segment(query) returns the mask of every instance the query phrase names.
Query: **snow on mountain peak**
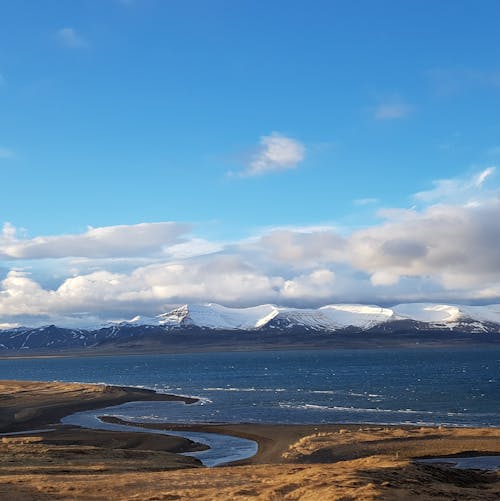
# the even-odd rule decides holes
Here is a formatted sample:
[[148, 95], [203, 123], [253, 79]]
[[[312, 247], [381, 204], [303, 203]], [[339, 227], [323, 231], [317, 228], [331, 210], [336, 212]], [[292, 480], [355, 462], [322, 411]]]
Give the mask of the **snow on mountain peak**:
[[386, 321], [393, 316], [392, 310], [375, 306], [342, 304], [338, 305], [328, 305], [318, 309], [307, 309], [280, 307], [269, 304], [246, 308], [231, 308], [212, 303], [206, 304], [194, 304], [181, 306], [159, 316], [159, 324], [167, 326], [194, 325], [200, 327], [218, 329], [256, 329], [264, 326], [275, 319], [290, 326], [296, 325], [317, 329], [335, 330], [349, 326], [367, 328]]
[[324, 306], [318, 310], [323, 312], [342, 327], [351, 326], [366, 328], [388, 321], [394, 316], [394, 312], [390, 309], [373, 305], [351, 304], [335, 304]]
[[[330, 332], [350, 327], [364, 330], [394, 321], [407, 320], [428, 324], [434, 328], [459, 328], [467, 324], [469, 329], [473, 327], [479, 332], [500, 326], [500, 304], [483, 306], [473, 306], [427, 303], [406, 303], [387, 308], [374, 305], [352, 304], [331, 304], [315, 309], [281, 307], [270, 304], [244, 308], [232, 308], [213, 303], [204, 304], [185, 304], [155, 317], [150, 317], [137, 315], [127, 320], [116, 320], [103, 323], [94, 319], [79, 318], [57, 318], [53, 323], [59, 327], [80, 328], [91, 330], [103, 328], [126, 326], [159, 326], [167, 328], [187, 326], [224, 330], [253, 330], [266, 327], [277, 328], [301, 327], [307, 329]], [[0, 330], [9, 330], [16, 326], [0, 320]]]
[[426, 303], [416, 303], [400, 304], [390, 308], [386, 308], [374, 305], [352, 304], [331, 304], [315, 309], [307, 309], [283, 307], [267, 304], [246, 308], [231, 308], [212, 303], [205, 304], [187, 304], [179, 307], [158, 317], [160, 325], [171, 326], [191, 325], [206, 328], [232, 330], [252, 330], [266, 326], [273, 320], [290, 327], [297, 326], [320, 330], [333, 331], [351, 326], [363, 329], [368, 329], [377, 325], [397, 320], [411, 320], [436, 325], [446, 325], [451, 327], [464, 320], [483, 322], [500, 323], [500, 305], [480, 306], [466, 306]]
[[258, 328], [266, 323], [277, 314], [277, 307], [268, 304], [246, 308], [231, 308], [212, 303], [200, 304], [184, 305], [160, 316], [160, 323], [163, 325], [175, 326], [176, 325], [195, 325], [199, 327], [222, 329], [241, 329], [245, 330]]
[[463, 314], [459, 307], [454, 305], [437, 304], [429, 303], [409, 303], [405, 304], [400, 304], [393, 307], [393, 311], [398, 317], [428, 323], [446, 323], [458, 321], [463, 315]]

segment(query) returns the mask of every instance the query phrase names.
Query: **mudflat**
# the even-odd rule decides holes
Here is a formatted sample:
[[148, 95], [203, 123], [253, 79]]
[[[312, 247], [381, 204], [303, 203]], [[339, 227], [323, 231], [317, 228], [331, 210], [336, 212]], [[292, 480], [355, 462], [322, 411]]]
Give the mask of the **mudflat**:
[[60, 417], [79, 410], [97, 408], [135, 400], [182, 399], [188, 404], [194, 400], [135, 389], [96, 385], [0, 381], [0, 432], [6, 432], [46, 427], [55, 431], [2, 436], [0, 443], [0, 499], [30, 500], [47, 499], [189, 500], [366, 500], [385, 499], [389, 500], [426, 499], [500, 500], [500, 473], [453, 469], [448, 466], [416, 463], [412, 458], [453, 455], [500, 455], [500, 430], [492, 428], [439, 428], [403, 426], [340, 425], [194, 425], [142, 424], [147, 427], [224, 433], [254, 439], [259, 443], [259, 453], [254, 457], [234, 465], [209, 469], [202, 467], [197, 460], [177, 453], [200, 449], [199, 445], [183, 438], [143, 433], [98, 431], [58, 425]]

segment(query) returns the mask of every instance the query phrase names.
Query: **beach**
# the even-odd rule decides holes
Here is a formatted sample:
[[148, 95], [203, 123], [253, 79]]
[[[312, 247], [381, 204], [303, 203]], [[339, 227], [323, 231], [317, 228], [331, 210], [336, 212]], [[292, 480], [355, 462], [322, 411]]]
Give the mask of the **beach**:
[[228, 466], [205, 469], [197, 459], [178, 453], [198, 450], [204, 447], [183, 438], [144, 433], [91, 430], [57, 424], [62, 416], [81, 410], [99, 408], [129, 401], [152, 399], [183, 399], [187, 403], [195, 402], [192, 398], [159, 394], [143, 389], [82, 384], [0, 381], [1, 407], [1, 433], [36, 430], [32, 433], [2, 436], [0, 444], [0, 499], [32, 500], [43, 499], [163, 499], [218, 499], [262, 499], [271, 500], [344, 499], [497, 499], [500, 495], [500, 473], [453, 469], [448, 465], [430, 465], [413, 462], [412, 458], [462, 454], [500, 454], [500, 430], [493, 428], [449, 428], [402, 426], [217, 424], [176, 426], [158, 423], [141, 426], [229, 434], [258, 441], [259, 451], [255, 456]]

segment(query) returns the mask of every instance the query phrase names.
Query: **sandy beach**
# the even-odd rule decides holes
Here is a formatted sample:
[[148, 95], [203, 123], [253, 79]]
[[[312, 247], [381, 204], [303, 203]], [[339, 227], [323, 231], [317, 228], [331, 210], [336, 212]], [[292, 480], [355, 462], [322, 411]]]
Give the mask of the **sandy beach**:
[[256, 440], [260, 446], [257, 455], [234, 465], [207, 469], [198, 460], [177, 453], [198, 450], [204, 447], [183, 438], [144, 433], [89, 430], [57, 424], [61, 417], [80, 410], [94, 409], [136, 400], [182, 400], [191, 404], [194, 399], [169, 395], [162, 395], [146, 390], [97, 385], [0, 381], [0, 433], [24, 430], [50, 429], [54, 431], [2, 436], [0, 444], [0, 500], [30, 500], [47, 499], [231, 500], [236, 499], [288, 500], [429, 499], [492, 500], [500, 498], [500, 473], [453, 469], [449, 466], [416, 463], [413, 458], [454, 455], [500, 455], [500, 430], [492, 428], [445, 428], [360, 425], [262, 425], [250, 424], [173, 426], [168, 424], [142, 425], [157, 428], [223, 433]]

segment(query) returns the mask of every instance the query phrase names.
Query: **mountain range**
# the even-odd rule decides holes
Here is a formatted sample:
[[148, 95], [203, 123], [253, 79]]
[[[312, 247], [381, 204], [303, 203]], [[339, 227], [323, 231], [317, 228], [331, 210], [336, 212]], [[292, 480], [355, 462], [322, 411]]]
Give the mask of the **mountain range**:
[[351, 304], [333, 304], [314, 309], [280, 307], [268, 304], [247, 308], [232, 308], [211, 304], [186, 304], [154, 317], [136, 316], [126, 321], [109, 322], [84, 329], [50, 325], [39, 327], [19, 327], [0, 330], [0, 353], [20, 352], [99, 351], [126, 350], [130, 351], [221, 348], [251, 349], [264, 346], [268, 348], [283, 346], [325, 346], [350, 345], [376, 346], [399, 343], [405, 345], [430, 341], [440, 343], [453, 341], [472, 342], [500, 342], [500, 305], [474, 306], [422, 303], [400, 304], [389, 308], [371, 305]]

